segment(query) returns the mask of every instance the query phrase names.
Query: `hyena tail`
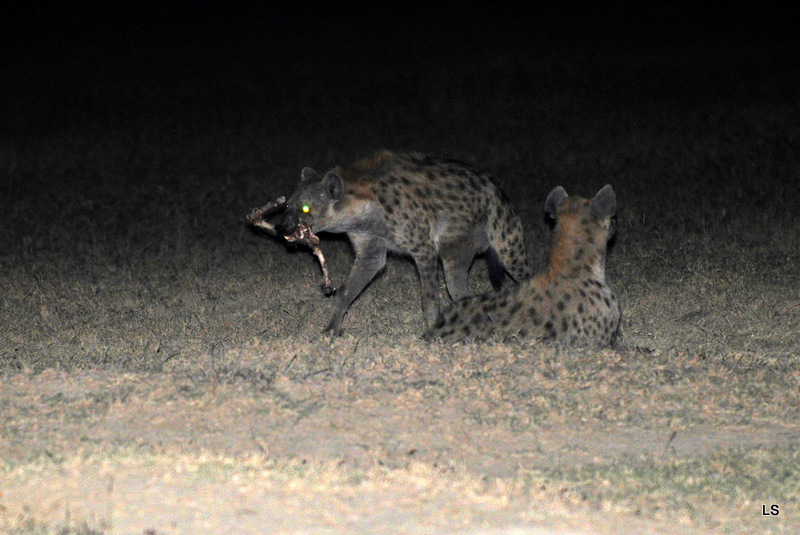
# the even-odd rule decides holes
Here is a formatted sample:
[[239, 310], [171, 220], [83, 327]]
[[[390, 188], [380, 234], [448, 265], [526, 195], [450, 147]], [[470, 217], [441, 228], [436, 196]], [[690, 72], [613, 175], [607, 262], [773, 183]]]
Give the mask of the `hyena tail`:
[[[489, 242], [495, 264], [500, 265], [518, 284], [531, 277], [531, 270], [527, 254], [523, 227], [519, 217], [511, 206], [511, 202], [501, 191], [497, 190], [497, 196], [495, 201], [489, 208], [489, 219], [492, 223], [488, 225], [488, 234]], [[495, 276], [491, 276], [494, 285]]]
[[501, 262], [497, 252], [494, 247], [490, 247], [487, 252], [486, 259], [489, 277], [493, 288], [496, 292], [501, 289], [505, 271], [503, 264]]

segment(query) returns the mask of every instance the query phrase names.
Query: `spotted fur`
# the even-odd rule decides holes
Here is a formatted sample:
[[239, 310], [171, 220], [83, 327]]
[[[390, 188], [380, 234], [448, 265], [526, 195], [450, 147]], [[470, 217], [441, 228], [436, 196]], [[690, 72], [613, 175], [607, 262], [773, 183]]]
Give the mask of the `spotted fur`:
[[352, 302], [384, 266], [387, 251], [409, 254], [416, 263], [422, 288], [422, 306], [427, 326], [432, 325], [438, 315], [437, 279], [439, 259], [442, 263], [448, 292], [454, 301], [468, 294], [468, 271], [475, 256], [488, 251], [491, 281], [498, 289], [505, 270], [518, 283], [530, 277], [522, 225], [510, 202], [488, 175], [460, 162], [436, 158], [417, 153], [399, 153], [380, 151], [348, 167], [337, 167], [320, 177], [312, 168], [303, 169], [300, 186], [289, 199], [283, 221], [276, 226], [279, 232], [290, 235], [301, 220], [315, 232], [347, 233], [356, 254], [355, 262], [345, 285], [339, 290], [334, 303], [332, 317], [325, 330], [338, 334], [343, 317]]
[[482, 340], [493, 337], [502, 338], [526, 337], [568, 344], [603, 347], [612, 344], [618, 329], [620, 314], [616, 297], [606, 282], [605, 269], [607, 243], [612, 234], [616, 203], [615, 194], [611, 186], [607, 185], [591, 200], [578, 197], [569, 197], [560, 185], [549, 194], [545, 206], [546, 213], [556, 220], [554, 244], [546, 271], [532, 278], [517, 289], [467, 298], [461, 301], [439, 318], [435, 326], [425, 334], [428, 339], [439, 338], [449, 340]]

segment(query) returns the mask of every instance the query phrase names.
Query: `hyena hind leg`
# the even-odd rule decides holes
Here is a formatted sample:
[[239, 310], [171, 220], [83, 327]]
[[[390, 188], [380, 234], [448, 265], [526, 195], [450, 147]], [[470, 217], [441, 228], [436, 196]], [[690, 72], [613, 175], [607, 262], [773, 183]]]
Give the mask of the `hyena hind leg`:
[[422, 293], [422, 306], [426, 327], [432, 326], [435, 322], [439, 314], [437, 285], [438, 273], [438, 257], [432, 249], [427, 254], [415, 255], [414, 258], [417, 268], [420, 280]]
[[468, 275], [475, 253], [467, 248], [462, 244], [453, 244], [449, 245], [440, 246], [439, 254], [442, 262], [446, 285], [449, 295], [453, 302], [457, 301], [468, 294]]
[[492, 286], [495, 291], [499, 291], [502, 286], [505, 273], [505, 269], [500, 259], [496, 250], [492, 247], [490, 247], [486, 254], [486, 259], [488, 274]]

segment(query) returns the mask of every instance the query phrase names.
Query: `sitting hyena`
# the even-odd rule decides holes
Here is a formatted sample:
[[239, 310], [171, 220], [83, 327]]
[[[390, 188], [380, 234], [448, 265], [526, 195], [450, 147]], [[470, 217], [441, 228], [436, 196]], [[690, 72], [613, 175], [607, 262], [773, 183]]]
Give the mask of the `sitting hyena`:
[[337, 167], [320, 177], [313, 169], [303, 168], [299, 187], [288, 200], [283, 218], [275, 227], [280, 234], [291, 235], [301, 221], [314, 233], [322, 231], [347, 234], [355, 250], [356, 258], [346, 283], [337, 294], [331, 319], [324, 331], [339, 334], [344, 314], [353, 301], [384, 265], [387, 251], [409, 254], [416, 263], [422, 287], [422, 307], [427, 325], [431, 326], [438, 315], [437, 281], [438, 259], [442, 260], [447, 289], [453, 301], [466, 296], [468, 291], [468, 271], [476, 254], [488, 252], [489, 270], [493, 285], [499, 287], [505, 269], [518, 283], [528, 278], [530, 273], [521, 223], [507, 198], [487, 175], [459, 162], [435, 158], [416, 153], [398, 153], [380, 151], [350, 167]]
[[529, 337], [542, 340], [551, 340], [566, 344], [606, 346], [612, 343], [618, 328], [620, 314], [616, 298], [605, 280], [606, 247], [612, 233], [612, 219], [616, 210], [615, 194], [611, 186], [607, 184], [590, 200], [578, 197], [569, 197], [563, 187], [554, 188], [547, 198], [545, 208], [548, 215], [556, 220], [555, 239], [547, 270], [529, 280], [516, 290], [465, 298], [444, 314], [426, 334], [426, 338], [461, 339], [479, 340], [489, 338]]

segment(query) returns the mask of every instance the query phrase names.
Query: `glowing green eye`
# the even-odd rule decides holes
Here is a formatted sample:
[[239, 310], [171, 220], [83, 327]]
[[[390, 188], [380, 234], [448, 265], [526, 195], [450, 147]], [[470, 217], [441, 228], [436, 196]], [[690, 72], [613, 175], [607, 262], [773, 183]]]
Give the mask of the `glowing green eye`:
[[304, 213], [308, 213], [310, 212], [310, 208], [309, 205], [303, 205], [302, 208], [301, 208]]

